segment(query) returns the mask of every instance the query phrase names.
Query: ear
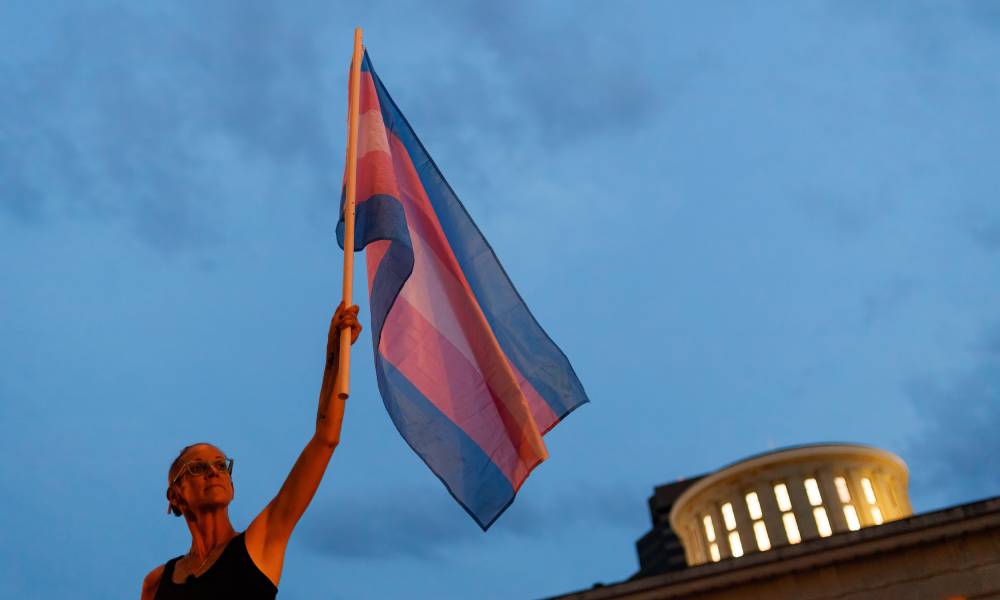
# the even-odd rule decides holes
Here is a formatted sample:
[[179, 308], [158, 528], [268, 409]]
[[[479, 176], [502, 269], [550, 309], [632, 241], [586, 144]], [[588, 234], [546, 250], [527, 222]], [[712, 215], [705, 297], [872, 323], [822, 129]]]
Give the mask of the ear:
[[172, 486], [169, 486], [166, 491], [165, 495], [168, 502], [168, 508], [167, 513], [177, 515], [177, 509], [174, 505], [172, 498]]
[[168, 500], [170, 512], [178, 517], [182, 516], [181, 506], [185, 504], [183, 499], [176, 491], [174, 486], [170, 486], [167, 491], [166, 495]]

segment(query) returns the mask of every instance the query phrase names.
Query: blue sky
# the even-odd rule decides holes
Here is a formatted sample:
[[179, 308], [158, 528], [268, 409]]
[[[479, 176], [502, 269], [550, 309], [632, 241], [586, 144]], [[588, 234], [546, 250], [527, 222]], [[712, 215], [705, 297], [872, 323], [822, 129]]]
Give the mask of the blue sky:
[[0, 6], [0, 334], [0, 532], [0, 597], [129, 597], [150, 568], [187, 550], [187, 528], [165, 513], [164, 473], [179, 448], [194, 441], [211, 440], [236, 458], [233, 522], [240, 529], [271, 499], [311, 432], [329, 314], [339, 299], [340, 258], [333, 233], [344, 157], [346, 81], [353, 27], [359, 26], [381, 78], [485, 234], [538, 319], [572, 361], [592, 400], [545, 437], [552, 457], [529, 478], [512, 508], [484, 535], [395, 432], [377, 394], [367, 336], [357, 344], [345, 435], [318, 495], [290, 543], [280, 598], [533, 598], [626, 578], [637, 569], [633, 542], [649, 528], [645, 502], [654, 485], [701, 473], [770, 447], [829, 440], [870, 443], [900, 454], [912, 468], [911, 500], [919, 512], [1000, 493], [1000, 477], [988, 457], [1000, 454], [1000, 174], [1000, 10], [986, 2], [439, 2], [145, 2], [8, 2]]

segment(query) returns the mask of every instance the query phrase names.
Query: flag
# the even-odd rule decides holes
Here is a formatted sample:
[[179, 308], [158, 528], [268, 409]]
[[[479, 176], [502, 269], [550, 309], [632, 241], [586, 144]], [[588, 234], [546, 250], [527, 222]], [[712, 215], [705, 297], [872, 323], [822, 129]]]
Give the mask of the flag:
[[[366, 51], [361, 67], [356, 183], [355, 251], [365, 249], [376, 376], [384, 404], [399, 433], [485, 531], [508, 506], [531, 471], [548, 456], [541, 436], [588, 399], [567, 358], [540, 327], [513, 286], [494, 253], [376, 75]], [[343, 247], [343, 211], [336, 231]]]

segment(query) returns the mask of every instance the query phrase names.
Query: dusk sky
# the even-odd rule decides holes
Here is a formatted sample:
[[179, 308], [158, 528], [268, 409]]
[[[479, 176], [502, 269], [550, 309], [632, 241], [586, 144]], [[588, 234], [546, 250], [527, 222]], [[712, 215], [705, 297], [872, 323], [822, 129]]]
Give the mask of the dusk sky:
[[[535, 317], [571, 360], [591, 400], [545, 436], [551, 458], [533, 472], [509, 510], [484, 534], [396, 432], [378, 396], [368, 335], [356, 344], [344, 435], [319, 492], [290, 542], [278, 597], [287, 600], [322, 598], [532, 598], [626, 579], [638, 569], [634, 541], [650, 528], [646, 500], [656, 485], [700, 474], [752, 454], [803, 442], [844, 441], [874, 445], [899, 454], [911, 468], [911, 498], [917, 513], [1000, 493], [1000, 4], [986, 1], [566, 2], [20, 2], [0, 4], [0, 598], [136, 598], [147, 571], [190, 548], [184, 521], [165, 514], [166, 469], [183, 445], [210, 440], [235, 458], [233, 524], [241, 531], [273, 496], [312, 433], [330, 313], [339, 301], [342, 257], [334, 235], [345, 154], [347, 83], [353, 27], [360, 26], [377, 73], [495, 250]], [[362, 324], [369, 325], [361, 254], [356, 277]]]

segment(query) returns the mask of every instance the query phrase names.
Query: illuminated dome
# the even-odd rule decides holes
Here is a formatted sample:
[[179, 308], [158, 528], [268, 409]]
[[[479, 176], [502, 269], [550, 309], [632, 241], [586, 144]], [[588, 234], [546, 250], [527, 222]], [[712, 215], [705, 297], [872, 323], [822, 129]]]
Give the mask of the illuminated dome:
[[895, 454], [872, 447], [847, 444], [819, 444], [779, 450], [751, 457], [707, 475], [689, 486], [674, 502], [669, 514], [670, 526], [680, 539], [689, 566], [760, 551], [875, 525], [909, 516], [912, 512], [907, 491], [908, 471], [904, 462]]

